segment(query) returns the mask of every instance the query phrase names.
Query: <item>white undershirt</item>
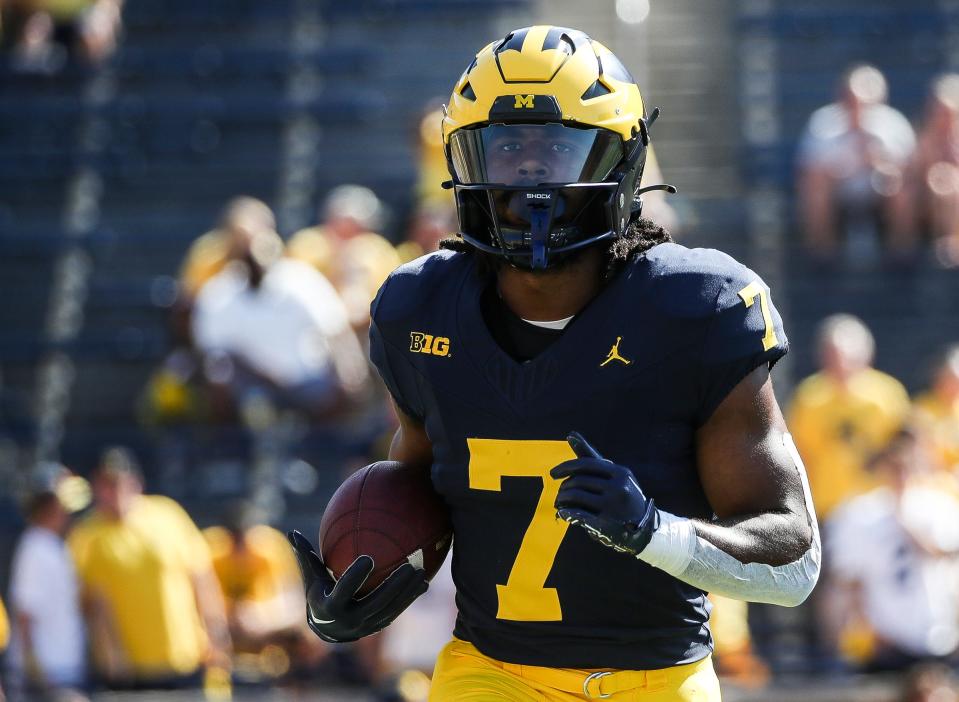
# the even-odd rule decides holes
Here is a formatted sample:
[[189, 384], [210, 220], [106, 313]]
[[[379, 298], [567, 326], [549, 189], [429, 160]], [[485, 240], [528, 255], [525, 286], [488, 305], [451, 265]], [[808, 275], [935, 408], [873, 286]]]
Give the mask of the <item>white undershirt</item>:
[[543, 328], [555, 330], [561, 330], [565, 328], [575, 315], [573, 315], [563, 319], [552, 321], [538, 321], [521, 318], [524, 322], [532, 325]]

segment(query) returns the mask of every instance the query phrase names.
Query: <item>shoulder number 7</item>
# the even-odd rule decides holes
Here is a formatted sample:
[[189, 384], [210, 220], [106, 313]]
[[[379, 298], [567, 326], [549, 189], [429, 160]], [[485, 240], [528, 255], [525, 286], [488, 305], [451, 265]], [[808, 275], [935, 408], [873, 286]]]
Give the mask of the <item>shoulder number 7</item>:
[[765, 326], [765, 332], [762, 341], [764, 351], [767, 351], [778, 344], [778, 340], [776, 336], [773, 322], [769, 306], [767, 290], [757, 281], [753, 281], [737, 293], [743, 301], [748, 309], [755, 303], [755, 299], [758, 297], [760, 301], [760, 306]]
[[561, 482], [550, 477], [549, 469], [576, 456], [567, 442], [546, 440], [505, 440], [469, 438], [469, 485], [471, 489], [497, 491], [503, 490], [503, 478], [516, 477], [542, 478], [543, 487], [532, 518], [523, 538], [506, 583], [496, 585], [498, 601], [497, 618], [516, 621], [562, 621], [562, 613], [557, 589], [544, 587], [569, 524], [556, 518], [554, 504]]

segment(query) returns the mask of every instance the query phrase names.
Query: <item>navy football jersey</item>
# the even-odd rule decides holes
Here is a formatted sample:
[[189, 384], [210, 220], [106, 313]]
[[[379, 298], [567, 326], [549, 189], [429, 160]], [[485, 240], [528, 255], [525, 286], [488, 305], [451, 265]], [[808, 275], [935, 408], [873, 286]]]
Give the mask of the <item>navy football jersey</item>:
[[572, 429], [580, 432], [606, 457], [632, 469], [641, 488], [663, 509], [678, 515], [708, 519], [713, 516], [697, 475], [694, 434], [734, 386], [760, 364], [774, 364], [787, 350], [787, 340], [766, 286], [755, 273], [718, 251], [662, 243], [630, 262], [570, 324], [556, 341], [530, 361], [520, 363], [497, 346], [483, 320], [479, 301], [488, 282], [477, 273], [473, 255], [440, 250], [396, 269], [381, 289], [372, 307], [371, 357], [400, 409], [423, 423], [433, 448], [432, 482], [450, 507], [454, 529], [453, 566], [458, 612], [455, 636], [472, 642], [482, 653], [505, 662], [553, 667], [647, 669], [695, 662], [711, 651], [707, 594], [637, 559], [602, 546], [555, 516], [554, 502], [559, 486], [548, 470], [575, 455], [564, 438]]

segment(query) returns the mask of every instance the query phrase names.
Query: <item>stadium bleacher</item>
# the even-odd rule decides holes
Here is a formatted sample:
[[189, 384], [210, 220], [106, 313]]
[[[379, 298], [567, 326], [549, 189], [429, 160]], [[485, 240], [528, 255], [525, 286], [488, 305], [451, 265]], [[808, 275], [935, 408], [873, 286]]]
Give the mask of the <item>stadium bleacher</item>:
[[[805, 0], [801, 2], [761, 4], [765, 11], [755, 12], [756, 3], [739, 2], [735, 28], [740, 37], [762, 38], [772, 43], [776, 63], [774, 93], [778, 119], [776, 139], [760, 144], [744, 137], [740, 162], [745, 182], [773, 187], [790, 197], [794, 188], [796, 142], [811, 112], [835, 98], [837, 81], [843, 69], [856, 62], [871, 62], [883, 71], [889, 83], [890, 102], [915, 124], [919, 121], [932, 77], [951, 68], [950, 41], [959, 11], [950, 3], [922, 0], [905, 4], [880, 4], [849, 0]], [[800, 263], [795, 211], [788, 211], [789, 236], [782, 254], [791, 262], [783, 290], [794, 352], [791, 358], [794, 379], [812, 371], [815, 361], [811, 338], [816, 322], [829, 313], [844, 311], [859, 315], [872, 327], [877, 338], [878, 363], [914, 390], [926, 383], [926, 363], [937, 350], [952, 339], [957, 319], [948, 301], [956, 289], [955, 273], [925, 265], [903, 270], [816, 270]], [[749, 99], [749, 88], [743, 85], [741, 93]], [[752, 259], [760, 269], [763, 262]]]
[[[22, 398], [18, 406], [34, 406], [42, 364], [54, 351], [66, 351], [72, 374], [60, 456], [79, 470], [89, 469], [104, 443], [121, 442], [138, 449], [152, 472], [155, 463], [199, 465], [222, 465], [249, 455], [249, 438], [240, 433], [191, 436], [191, 455], [170, 459], [176, 441], [160, 446], [137, 426], [136, 399], [149, 374], [169, 348], [168, 319], [172, 280], [189, 243], [211, 227], [222, 205], [234, 195], [249, 194], [276, 204], [286, 170], [292, 164], [287, 133], [293, 120], [305, 117], [315, 125], [321, 140], [309, 167], [314, 179], [309, 217], [324, 192], [345, 181], [371, 185], [394, 209], [391, 235], [398, 235], [415, 178], [415, 128], [425, 102], [444, 93], [465, 60], [463, 46], [479, 45], [502, 15], [525, 4], [520, 0], [483, 3], [483, 21], [475, 22], [477, 2], [413, 2], [305, 3], [208, 0], [181, 4], [146, 0], [125, 6], [123, 38], [117, 52], [99, 73], [75, 67], [53, 76], [21, 75], [3, 66], [0, 105], [0, 295], [21, 301], [11, 307], [0, 335], [0, 359], [7, 395]], [[72, 335], [50, 333], [51, 298], [67, 254], [83, 263], [77, 292], [82, 320]], [[319, 35], [305, 45], [292, 40], [303, 11], [310, 13]], [[305, 66], [316, 85], [294, 85]], [[426, 40], [436, 50], [427, 61], [419, 49]], [[212, 483], [197, 479], [194, 494], [204, 494]], [[334, 465], [339, 454], [325, 445], [327, 462]], [[86, 191], [77, 196], [77, 181], [86, 183]], [[415, 14], [416, 24], [396, 20]]]

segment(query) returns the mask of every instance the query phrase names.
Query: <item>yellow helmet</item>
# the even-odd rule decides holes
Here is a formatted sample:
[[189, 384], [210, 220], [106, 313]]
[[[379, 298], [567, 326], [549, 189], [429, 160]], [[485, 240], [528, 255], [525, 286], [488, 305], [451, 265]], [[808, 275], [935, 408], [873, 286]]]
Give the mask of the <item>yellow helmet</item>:
[[461, 237], [478, 249], [505, 257], [515, 266], [540, 270], [561, 260], [564, 254], [623, 234], [642, 206], [637, 193], [649, 142], [648, 129], [658, 110], [647, 120], [640, 90], [623, 64], [605, 47], [578, 30], [548, 26], [534, 26], [511, 31], [504, 39], [485, 45], [456, 83], [444, 116], [442, 132], [458, 210]]

